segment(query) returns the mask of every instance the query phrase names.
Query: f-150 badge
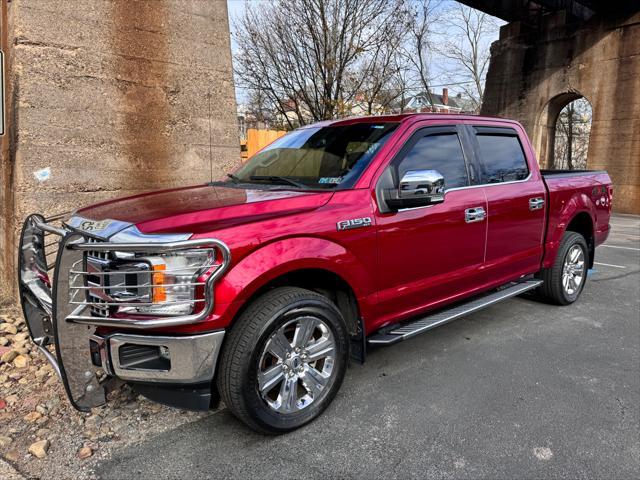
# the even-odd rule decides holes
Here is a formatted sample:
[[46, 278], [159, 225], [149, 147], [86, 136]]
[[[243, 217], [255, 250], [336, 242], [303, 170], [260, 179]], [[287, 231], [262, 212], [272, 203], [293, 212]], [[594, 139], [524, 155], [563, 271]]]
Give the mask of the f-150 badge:
[[337, 222], [337, 230], [339, 231], [371, 226], [372, 222], [371, 217], [364, 217], [360, 218], [345, 220]]

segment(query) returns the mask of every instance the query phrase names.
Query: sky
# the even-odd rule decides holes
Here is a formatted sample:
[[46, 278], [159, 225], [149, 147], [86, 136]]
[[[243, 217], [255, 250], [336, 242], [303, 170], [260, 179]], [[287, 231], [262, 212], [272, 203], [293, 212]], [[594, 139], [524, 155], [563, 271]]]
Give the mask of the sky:
[[260, 3], [269, 0], [227, 0], [228, 9], [229, 11], [229, 15], [230, 19], [242, 13], [244, 9], [244, 4], [250, 2], [256, 2]]
[[[242, 15], [243, 12], [247, 3], [268, 3], [270, 0], [227, 0], [228, 11], [229, 15], [229, 21], [231, 32], [231, 45], [233, 52], [236, 48], [234, 37], [234, 19]], [[434, 93], [439, 93], [443, 86], [449, 86], [450, 95], [454, 95], [460, 90], [454, 85], [438, 85], [433, 88]], [[239, 104], [244, 103], [246, 96], [244, 91], [236, 85], [236, 98]], [[440, 8], [447, 8], [452, 6], [456, 3], [455, 0], [444, 0]], [[498, 25], [506, 23], [498, 19], [495, 19]], [[446, 79], [441, 81], [436, 81], [436, 84], [446, 83]], [[438, 72], [434, 72], [436, 77], [438, 77]], [[436, 62], [436, 70], [438, 62]]]

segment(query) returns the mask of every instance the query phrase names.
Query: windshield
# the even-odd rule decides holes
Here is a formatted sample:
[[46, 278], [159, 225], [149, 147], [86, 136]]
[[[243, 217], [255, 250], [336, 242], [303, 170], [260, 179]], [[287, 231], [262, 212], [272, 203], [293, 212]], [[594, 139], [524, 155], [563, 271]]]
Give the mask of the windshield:
[[230, 176], [233, 182], [287, 185], [300, 188], [349, 188], [353, 185], [378, 151], [397, 127], [399, 123], [357, 123], [344, 126], [313, 127], [296, 130], [278, 139], [254, 156], [234, 174]]

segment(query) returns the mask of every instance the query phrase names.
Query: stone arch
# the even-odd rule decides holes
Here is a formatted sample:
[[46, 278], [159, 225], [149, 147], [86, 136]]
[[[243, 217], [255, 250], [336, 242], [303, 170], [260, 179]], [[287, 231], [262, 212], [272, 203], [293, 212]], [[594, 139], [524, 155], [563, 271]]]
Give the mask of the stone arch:
[[534, 126], [534, 146], [538, 154], [538, 159], [539, 163], [542, 168], [553, 168], [554, 162], [554, 151], [556, 124], [561, 111], [571, 102], [580, 98], [584, 98], [593, 106], [592, 102], [582, 94], [576, 91], [560, 93], [552, 97], [543, 107]]

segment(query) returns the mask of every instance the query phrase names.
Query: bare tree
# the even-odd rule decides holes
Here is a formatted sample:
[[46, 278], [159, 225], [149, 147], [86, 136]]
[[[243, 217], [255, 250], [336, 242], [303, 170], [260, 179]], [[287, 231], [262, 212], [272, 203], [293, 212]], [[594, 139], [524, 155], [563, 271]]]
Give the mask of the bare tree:
[[449, 60], [449, 76], [452, 82], [459, 83], [461, 89], [471, 100], [476, 111], [480, 110], [484, 94], [484, 83], [490, 59], [490, 43], [497, 35], [498, 25], [492, 17], [480, 11], [460, 4], [443, 15], [443, 25], [446, 29], [446, 39], [438, 45], [439, 54]]
[[381, 68], [386, 72], [388, 68], [388, 36], [396, 31], [399, 0], [276, 0], [267, 4], [249, 4], [243, 15], [235, 24], [238, 52], [236, 56], [236, 74], [240, 84], [249, 90], [262, 91], [271, 106], [291, 128], [313, 121], [332, 118], [345, 112], [362, 88], [381, 89], [368, 84], [370, 76]]
[[405, 3], [397, 2], [398, 8], [395, 13], [395, 21], [384, 24], [385, 31], [381, 32], [378, 43], [371, 49], [370, 53], [359, 66], [361, 70], [357, 72], [352, 90], [356, 91], [356, 103], [360, 102], [364, 104], [363, 112], [369, 115], [377, 114], [388, 110], [399, 94], [395, 81], [398, 74], [407, 67], [398, 64], [399, 52], [403, 43], [406, 29], [409, 24], [408, 10], [402, 8]]
[[443, 0], [417, 0], [407, 2], [411, 19], [407, 33], [407, 37], [404, 46], [404, 57], [406, 62], [413, 67], [416, 83], [419, 89], [426, 93], [427, 100], [433, 105], [432, 98], [429, 94], [432, 81], [431, 70], [432, 56], [434, 49], [434, 37], [440, 17], [439, 11]]
[[269, 100], [262, 90], [250, 90], [248, 92], [246, 104], [246, 116], [245, 120], [247, 128], [270, 128], [275, 121], [272, 107]]
[[582, 97], [569, 103], [560, 113], [556, 122], [556, 126], [554, 150], [554, 163], [553, 168], [558, 169], [568, 169], [570, 170], [587, 168], [587, 158], [592, 116], [592, 111], [591, 106], [587, 100]]
[[393, 100], [389, 102], [389, 106], [394, 103], [397, 105], [396, 111], [399, 113], [403, 113], [410, 95], [413, 90], [413, 72], [405, 58], [405, 54], [401, 51], [394, 55], [393, 66], [393, 71], [389, 83], [393, 98]]

